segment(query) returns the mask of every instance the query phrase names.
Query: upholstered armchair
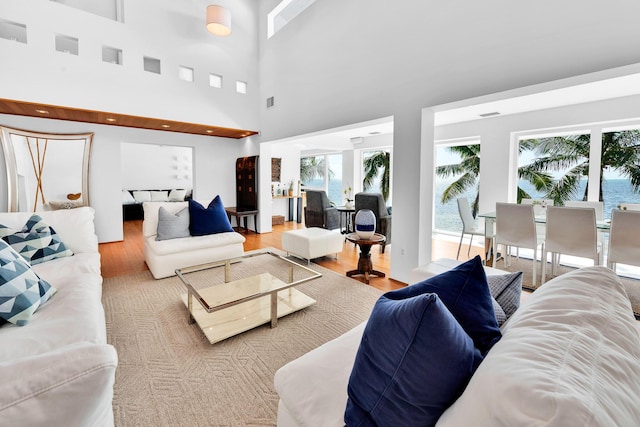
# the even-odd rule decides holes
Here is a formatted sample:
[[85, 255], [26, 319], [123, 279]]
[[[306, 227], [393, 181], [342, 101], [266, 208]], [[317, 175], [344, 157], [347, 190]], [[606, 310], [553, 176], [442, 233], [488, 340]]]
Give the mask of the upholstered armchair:
[[306, 190], [306, 207], [304, 208], [305, 224], [306, 227], [318, 227], [328, 229], [336, 229], [340, 227], [339, 214], [336, 208], [332, 206], [325, 191]]
[[362, 192], [355, 195], [355, 215], [361, 209], [368, 209], [372, 210], [376, 217], [376, 233], [383, 234], [386, 238], [385, 243], [381, 245], [381, 253], [384, 253], [386, 245], [391, 243], [391, 226], [392, 216], [389, 212], [381, 193], [366, 193]]

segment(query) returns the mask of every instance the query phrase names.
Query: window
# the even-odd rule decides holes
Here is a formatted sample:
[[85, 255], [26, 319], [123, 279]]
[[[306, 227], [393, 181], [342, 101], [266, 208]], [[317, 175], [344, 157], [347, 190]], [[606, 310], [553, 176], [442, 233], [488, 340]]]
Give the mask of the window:
[[100, 16], [109, 19], [120, 22], [124, 22], [123, 7], [124, 0], [94, 0], [90, 1], [82, 0], [50, 0], [52, 1], [70, 7]]
[[372, 150], [362, 151], [362, 178], [363, 176], [362, 187], [364, 192], [381, 193], [383, 196], [388, 206], [391, 205], [391, 149], [378, 149]]
[[0, 19], [0, 38], [2, 38], [23, 43], [27, 43], [27, 29], [26, 25]]
[[144, 70], [150, 72], [158, 74], [161, 74], [161, 63], [159, 59], [152, 58], [148, 57], [143, 57], [143, 64]]
[[237, 81], [236, 84], [236, 89], [237, 93], [246, 94], [247, 92], [247, 83], [242, 81]]
[[56, 51], [73, 54], [74, 55], [79, 55], [78, 39], [76, 38], [60, 34], [55, 34], [55, 47]]
[[336, 205], [343, 205], [345, 201], [342, 192], [342, 154], [332, 154], [328, 155], [324, 155], [308, 157], [302, 157], [300, 160], [300, 172], [301, 184], [307, 189], [324, 190], [327, 194], [328, 198]]
[[436, 169], [434, 215], [434, 228], [439, 232], [450, 233], [458, 236], [462, 229], [462, 223], [458, 212], [457, 199], [462, 197], [467, 198], [473, 211], [475, 201], [479, 198], [479, 182], [480, 144], [468, 144], [464, 145], [438, 145], [436, 149]]
[[210, 74], [209, 79], [209, 84], [211, 87], [218, 88], [222, 88], [222, 76], [214, 74]]
[[183, 66], [179, 66], [178, 75], [180, 80], [189, 82], [193, 82], [194, 80], [194, 72], [193, 68], [191, 68]]
[[268, 39], [276, 33], [312, 4], [313, 4], [315, 0], [283, 0], [267, 15], [267, 23]]
[[120, 49], [110, 47], [106, 46], [102, 46], [102, 58], [103, 62], [121, 65], [122, 63], [122, 50]]

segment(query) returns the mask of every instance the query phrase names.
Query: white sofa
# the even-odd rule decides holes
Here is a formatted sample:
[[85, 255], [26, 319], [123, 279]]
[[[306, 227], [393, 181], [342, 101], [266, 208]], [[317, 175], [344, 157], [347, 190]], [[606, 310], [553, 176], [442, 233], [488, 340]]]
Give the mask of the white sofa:
[[188, 206], [188, 202], [145, 202], [143, 206], [144, 210], [143, 231], [144, 241], [144, 254], [145, 260], [154, 278], [158, 279], [175, 275], [175, 270], [201, 264], [244, 256], [243, 244], [246, 239], [240, 234], [236, 232], [227, 232], [201, 236], [192, 236], [167, 240], [156, 240], [158, 224], [158, 210], [162, 206], [173, 215]]
[[[56, 259], [34, 265], [32, 270], [58, 290], [50, 300], [37, 310], [27, 325], [17, 326], [8, 323], [0, 326], [0, 424], [10, 426], [110, 426], [114, 424], [112, 404], [117, 358], [115, 348], [107, 344], [105, 318], [102, 302], [102, 280], [97, 238], [94, 229], [94, 210], [88, 207], [37, 213], [58, 233], [63, 243], [74, 252], [73, 256]], [[30, 217], [31, 213], [0, 213], [0, 224], [19, 230]]]
[[[436, 423], [437, 427], [484, 426], [490, 427], [537, 426], [640, 426], [640, 338], [638, 327], [623, 286], [612, 271], [604, 267], [590, 267], [562, 275], [546, 283], [523, 301], [520, 307], [501, 328], [503, 336], [489, 352], [471, 379], [464, 392]], [[288, 363], [275, 373], [274, 385], [280, 397], [277, 426], [343, 426], [349, 378], [365, 325], [365, 322], [345, 334]]]

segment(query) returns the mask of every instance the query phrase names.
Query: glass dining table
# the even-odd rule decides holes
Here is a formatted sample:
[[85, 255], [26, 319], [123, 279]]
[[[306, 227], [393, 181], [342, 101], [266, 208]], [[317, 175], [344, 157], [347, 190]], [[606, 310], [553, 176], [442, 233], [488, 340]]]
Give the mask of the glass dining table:
[[[476, 215], [480, 218], [484, 218], [485, 222], [485, 265], [489, 266], [493, 266], [494, 260], [493, 253], [492, 240], [495, 232], [496, 212], [492, 210], [491, 212], [483, 213]], [[610, 220], [596, 220], [596, 230], [603, 232], [608, 233], [610, 229]], [[534, 216], [536, 224], [546, 224], [546, 215], [544, 212]]]

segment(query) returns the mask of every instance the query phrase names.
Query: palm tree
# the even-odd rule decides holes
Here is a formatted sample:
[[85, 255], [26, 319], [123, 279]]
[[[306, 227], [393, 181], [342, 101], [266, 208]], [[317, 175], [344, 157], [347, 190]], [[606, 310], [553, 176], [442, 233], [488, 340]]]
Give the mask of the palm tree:
[[390, 161], [391, 153], [388, 151], [376, 151], [365, 159], [363, 163], [365, 174], [363, 181], [363, 190], [366, 191], [373, 187], [374, 179], [378, 176], [380, 176], [380, 184], [381, 192], [385, 202], [388, 200], [390, 187]]
[[323, 156], [316, 157], [304, 157], [300, 159], [300, 177], [301, 181], [305, 183], [311, 181], [316, 178], [323, 178], [325, 171], [325, 162]]
[[[539, 157], [534, 160], [531, 165], [532, 169], [543, 171], [565, 171], [546, 192], [545, 198], [553, 199], [555, 204], [563, 205], [565, 201], [579, 197], [583, 200], [587, 200], [589, 184], [588, 180], [583, 194], [578, 194], [580, 181], [584, 177], [588, 178], [590, 165], [589, 156], [591, 139], [589, 134], [553, 137], [522, 141], [531, 143]], [[596, 167], [600, 167], [599, 200], [604, 201], [603, 194], [604, 170], [613, 169], [629, 180], [633, 191], [638, 192], [640, 188], [640, 130], [628, 130], [624, 131], [604, 133], [602, 139], [601, 163]]]
[[[474, 145], [456, 146], [447, 147], [450, 152], [458, 154], [461, 160], [458, 164], [443, 165], [436, 167], [436, 173], [439, 177], [444, 178], [455, 176], [459, 177], [445, 189], [441, 198], [441, 203], [443, 204], [458, 198], [470, 188], [476, 186], [476, 192], [475, 197], [471, 205], [474, 218], [476, 217], [479, 207], [479, 184], [480, 162], [480, 144], [472, 144]], [[552, 176], [548, 173], [540, 169], [534, 164], [522, 166], [518, 168], [518, 175], [519, 179], [523, 179], [533, 184], [537, 191], [542, 191], [548, 189], [553, 183]], [[532, 140], [522, 141], [519, 147], [519, 151], [529, 150], [535, 147], [536, 141]], [[518, 185], [517, 194], [518, 203], [524, 198], [528, 198], [532, 197]]]

